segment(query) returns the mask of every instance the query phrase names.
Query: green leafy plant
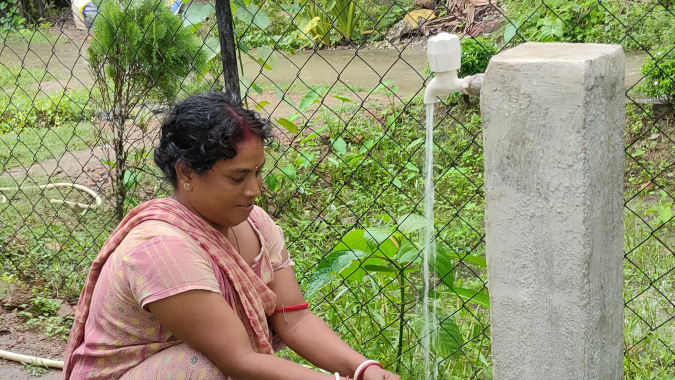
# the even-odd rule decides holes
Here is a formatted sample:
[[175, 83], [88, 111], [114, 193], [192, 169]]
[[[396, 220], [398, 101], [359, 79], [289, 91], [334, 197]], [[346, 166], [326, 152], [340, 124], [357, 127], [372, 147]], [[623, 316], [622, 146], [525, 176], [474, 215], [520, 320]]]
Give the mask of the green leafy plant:
[[85, 89], [70, 90], [53, 92], [47, 95], [41, 95], [36, 91], [31, 92], [17, 91], [10, 94], [0, 92], [0, 134], [11, 131], [19, 133], [25, 128], [51, 128], [58, 127], [68, 122], [77, 122], [90, 120], [95, 114], [95, 108], [91, 100], [89, 91]]
[[[362, 11], [360, 6], [353, 0], [329, 0], [325, 2], [316, 4], [312, 1], [309, 1], [304, 4], [304, 12], [308, 20], [303, 29], [303, 30], [311, 35], [313, 40], [330, 47], [334, 42], [338, 42], [342, 39], [351, 40], [356, 36], [356, 30], [361, 18]], [[331, 33], [332, 29], [336, 30], [340, 36], [338, 39], [331, 39]]]
[[95, 81], [94, 86], [100, 97], [100, 106], [109, 117], [105, 127], [113, 130], [112, 144], [115, 158], [115, 174], [116, 212], [119, 219], [124, 217], [126, 196], [128, 187], [125, 178], [129, 153], [124, 143], [127, 133], [127, 121], [131, 118], [135, 108], [146, 98], [172, 99], [178, 92], [182, 80], [192, 73], [197, 76], [203, 75], [206, 65], [206, 52], [201, 48], [202, 42], [182, 20], [164, 5], [164, 0], [109, 0], [102, 3], [92, 28], [94, 37], [88, 50], [89, 60]]
[[[405, 279], [412, 273], [420, 271], [422, 246], [420, 242], [420, 233], [426, 225], [426, 219], [420, 215], [408, 214], [400, 217], [398, 226], [387, 223], [389, 217], [384, 217], [384, 226], [353, 230], [345, 235], [327, 256], [319, 262], [307, 286], [306, 296], [309, 300], [316, 295], [318, 291], [337, 277], [344, 281], [359, 282], [368, 277], [383, 277], [382, 289], [394, 280], [399, 292], [398, 319], [400, 331], [398, 335], [397, 349], [399, 359], [398, 368], [403, 347], [403, 329], [406, 324], [407, 303], [405, 295], [409, 287]], [[476, 304], [489, 309], [489, 299], [485, 291], [456, 287], [454, 283], [454, 260], [464, 260], [484, 268], [486, 264], [485, 259], [480, 257], [455, 253], [439, 244], [435, 258], [430, 263], [436, 273], [438, 280], [447, 287], [448, 294], [453, 294], [464, 301]], [[440, 334], [432, 348], [446, 356], [456, 352], [464, 342], [457, 326], [450, 318], [446, 318], [439, 328]]]
[[60, 302], [52, 299], [41, 297], [37, 297], [32, 300], [32, 305], [31, 309], [36, 313], [46, 315], [52, 314], [56, 312], [59, 308]]
[[6, 31], [13, 29], [24, 29], [26, 22], [26, 18], [22, 16], [21, 12], [20, 1], [18, 0], [8, 0], [5, 2], [0, 3], [0, 27]]
[[497, 47], [493, 41], [487, 38], [480, 36], [482, 37], [470, 38], [463, 38], [461, 41], [462, 56], [461, 57], [461, 68], [458, 73], [459, 77], [470, 76], [479, 73], [484, 73], [492, 56], [496, 54], [498, 50]]
[[668, 105], [675, 105], [675, 44], [674, 45], [661, 49], [654, 54], [653, 57], [648, 57], [641, 69], [641, 74], [644, 75], [644, 81], [637, 87], [637, 91], [653, 98], [659, 98], [664, 100]]
[[32, 377], [40, 377], [43, 375], [48, 373], [49, 371], [48, 367], [35, 364], [22, 363], [24, 366], [24, 368], [28, 375]]
[[[672, 21], [672, 3], [661, 2], [657, 4], [648, 2], [635, 2], [627, 3], [621, 0], [608, 0], [600, 2], [593, 0], [546, 0], [544, 4], [536, 0], [507, 0], [506, 4], [508, 23], [504, 26], [504, 43], [520, 43], [526, 41], [535, 41], [548, 42], [555, 41], [612, 43], [621, 44], [626, 50], [638, 50], [662, 47], [666, 44], [671, 44], [675, 36], [675, 25]], [[630, 25], [630, 38], [626, 38], [626, 25]]]

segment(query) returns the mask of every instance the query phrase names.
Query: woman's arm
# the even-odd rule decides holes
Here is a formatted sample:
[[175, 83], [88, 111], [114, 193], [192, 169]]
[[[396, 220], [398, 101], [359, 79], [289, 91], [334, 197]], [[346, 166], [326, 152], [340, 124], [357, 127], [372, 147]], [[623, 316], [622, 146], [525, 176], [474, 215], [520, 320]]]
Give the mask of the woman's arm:
[[[298, 311], [275, 314], [268, 319], [273, 329], [287, 346], [314, 365], [330, 372], [338, 372], [343, 376], [353, 376], [356, 368], [367, 359], [351, 348], [321, 319], [307, 309]], [[274, 280], [269, 286], [277, 295], [277, 307], [298, 305], [305, 302], [292, 267], [276, 270]], [[364, 373], [363, 379], [394, 380], [400, 380], [399, 376], [371, 365]], [[283, 256], [289, 255], [284, 251]]]
[[270, 355], [256, 353], [250, 345], [248, 336], [242, 323], [235, 312], [220, 294], [202, 290], [192, 290], [150, 303], [148, 307], [157, 320], [169, 331], [183, 342], [206, 355], [222, 372], [237, 380], [295, 380], [299, 379], [316, 380], [335, 380], [333, 375], [322, 374], [286, 360]]

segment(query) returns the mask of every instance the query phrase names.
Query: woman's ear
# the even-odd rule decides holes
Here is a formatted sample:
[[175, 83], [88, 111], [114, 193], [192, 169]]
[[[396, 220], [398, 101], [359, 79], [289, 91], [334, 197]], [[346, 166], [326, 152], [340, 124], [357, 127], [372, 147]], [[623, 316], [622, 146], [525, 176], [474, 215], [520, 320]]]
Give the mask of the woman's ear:
[[175, 170], [177, 175], [177, 179], [179, 184], [190, 183], [194, 174], [194, 170], [184, 162], [180, 161], [175, 164]]

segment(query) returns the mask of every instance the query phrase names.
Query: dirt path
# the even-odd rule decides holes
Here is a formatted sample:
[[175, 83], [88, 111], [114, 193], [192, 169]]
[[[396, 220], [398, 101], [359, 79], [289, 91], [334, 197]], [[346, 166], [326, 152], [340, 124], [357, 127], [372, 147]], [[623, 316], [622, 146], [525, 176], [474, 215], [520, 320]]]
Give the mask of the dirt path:
[[[50, 182], [63, 181], [74, 182], [91, 188], [95, 191], [100, 192], [106, 187], [110, 185], [110, 168], [101, 164], [101, 160], [110, 160], [110, 150], [108, 146], [100, 146], [74, 152], [67, 152], [58, 158], [38, 162], [26, 167], [20, 166], [5, 170], [0, 176], [7, 179], [11, 178], [13, 182], [21, 183], [25, 177], [35, 178], [44, 178]], [[287, 117], [295, 112], [295, 109], [285, 102], [281, 102], [269, 91], [260, 96], [256, 95], [249, 98], [249, 107], [253, 109], [257, 105], [267, 102], [268, 103], [260, 112], [262, 117], [273, 118]], [[149, 128], [144, 134], [132, 127], [126, 148], [138, 149], [144, 147], [150, 149], [156, 142], [151, 136], [157, 136], [159, 124], [162, 115], [150, 123]], [[387, 104], [388, 100], [385, 96], [378, 94], [369, 95], [365, 91], [346, 95], [357, 105], [363, 101], [366, 108]], [[329, 107], [336, 107], [345, 102], [330, 96], [324, 100], [324, 104]], [[309, 107], [304, 113], [308, 117], [312, 117], [320, 105], [316, 104]], [[295, 104], [299, 104], [304, 95], [296, 94], [290, 94], [291, 98]]]
[[[39, 357], [49, 359], [62, 360], [66, 345], [65, 340], [58, 338], [47, 338], [43, 333], [32, 330], [18, 320], [15, 313], [0, 309], [0, 349], [20, 354]], [[0, 359], [0, 380], [33, 380], [37, 378], [32, 376], [23, 364], [15, 362]], [[62, 380], [62, 371], [53, 369], [38, 378], [44, 380]]]

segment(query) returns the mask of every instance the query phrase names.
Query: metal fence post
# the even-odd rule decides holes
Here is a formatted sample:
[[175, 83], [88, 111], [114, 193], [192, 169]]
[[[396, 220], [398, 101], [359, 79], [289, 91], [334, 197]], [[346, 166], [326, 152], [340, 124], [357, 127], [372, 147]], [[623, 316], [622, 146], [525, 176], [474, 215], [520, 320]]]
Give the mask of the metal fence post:
[[482, 92], [481, 105], [484, 126], [486, 221], [486, 247], [491, 307], [493, 370], [495, 380], [533, 380], [546, 379], [569, 380], [619, 380], [623, 378], [623, 179], [624, 161], [623, 138], [625, 121], [624, 56], [622, 48], [616, 45], [527, 43], [493, 57], [488, 68]]
[[226, 91], [235, 93], [240, 96], [240, 90], [236, 51], [237, 49], [234, 38], [233, 21], [230, 4], [230, 0], [216, 0], [215, 5], [215, 10], [218, 27], [219, 42], [220, 42], [224, 81]]

